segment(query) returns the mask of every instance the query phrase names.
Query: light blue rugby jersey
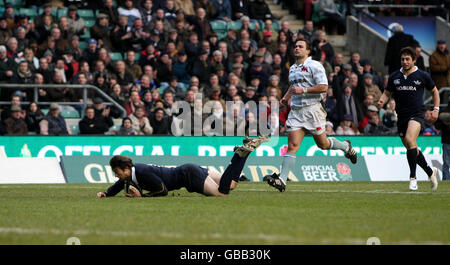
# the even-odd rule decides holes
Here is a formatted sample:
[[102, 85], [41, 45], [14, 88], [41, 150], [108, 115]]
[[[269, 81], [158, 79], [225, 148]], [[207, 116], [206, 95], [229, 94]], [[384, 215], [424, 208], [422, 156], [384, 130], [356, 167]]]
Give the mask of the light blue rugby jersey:
[[[302, 88], [307, 88], [315, 86], [321, 84], [328, 85], [328, 81], [324, 67], [317, 61], [311, 59], [309, 56], [301, 65], [294, 64], [290, 67], [289, 74], [289, 83], [290, 87], [294, 85], [298, 86]], [[301, 94], [303, 95], [292, 94], [291, 107], [303, 107], [311, 105], [318, 103], [325, 97], [326, 93], [316, 94], [307, 94]]]

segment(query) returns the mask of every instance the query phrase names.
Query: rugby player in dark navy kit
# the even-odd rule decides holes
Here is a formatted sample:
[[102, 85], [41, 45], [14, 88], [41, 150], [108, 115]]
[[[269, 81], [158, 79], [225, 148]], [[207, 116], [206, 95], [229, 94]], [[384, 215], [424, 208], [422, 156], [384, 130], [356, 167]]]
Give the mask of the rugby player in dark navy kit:
[[[239, 180], [241, 173], [249, 154], [264, 142], [268, 142], [270, 138], [262, 137], [257, 138], [244, 140], [244, 145], [235, 148], [234, 155], [230, 163], [222, 175], [216, 171], [210, 171], [194, 164], [186, 164], [173, 168], [154, 166], [143, 164], [134, 164], [130, 158], [118, 155], [113, 157], [110, 161], [110, 165], [116, 177], [120, 179], [105, 192], [96, 193], [98, 198], [114, 196], [125, 188], [126, 197], [147, 197], [166, 196], [169, 191], [179, 189], [184, 187], [190, 192], [196, 192], [208, 196], [227, 196], [230, 190], [235, 188]], [[143, 190], [149, 191], [144, 195]]]
[[416, 61], [416, 51], [410, 47], [405, 47], [400, 51], [402, 68], [394, 72], [389, 77], [387, 86], [377, 105], [380, 110], [387, 102], [392, 95], [396, 103], [396, 110], [398, 117], [397, 123], [399, 135], [403, 143], [407, 150], [407, 158], [410, 169], [410, 190], [418, 190], [416, 178], [416, 165], [418, 164], [427, 174], [431, 183], [432, 190], [436, 190], [438, 185], [437, 176], [437, 167], [430, 168], [422, 153], [418, 148], [417, 143], [417, 139], [424, 128], [424, 116], [425, 108], [423, 99], [426, 88], [432, 95], [434, 107], [432, 114], [431, 122], [435, 122], [438, 118], [440, 101], [439, 93], [434, 83], [429, 74], [419, 69], [414, 65]]

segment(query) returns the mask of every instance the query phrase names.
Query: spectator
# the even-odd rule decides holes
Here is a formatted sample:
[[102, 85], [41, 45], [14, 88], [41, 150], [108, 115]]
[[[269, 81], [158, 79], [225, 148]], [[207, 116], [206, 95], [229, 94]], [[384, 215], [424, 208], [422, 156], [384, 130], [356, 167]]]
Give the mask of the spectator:
[[0, 81], [6, 81], [12, 78], [17, 68], [17, 64], [14, 59], [11, 58], [7, 56], [7, 50], [5, 46], [1, 45], [0, 48]]
[[85, 115], [83, 119], [79, 121], [80, 134], [87, 134], [92, 135], [99, 134], [103, 134], [108, 131], [110, 127], [114, 125], [113, 120], [109, 117], [109, 108], [103, 110], [103, 113], [100, 115], [96, 115], [94, 107], [87, 107], [85, 110]]
[[[124, 106], [125, 106], [125, 98], [123, 95], [122, 90], [120, 84], [115, 84], [112, 86], [112, 90], [110, 94], [109, 94], [113, 100], [117, 102], [119, 105]], [[110, 115], [114, 118], [118, 118], [121, 117], [122, 113], [122, 111], [118, 108], [116, 106], [112, 106]], [[129, 110], [130, 114], [132, 113], [131, 109], [130, 111]]]
[[243, 18], [241, 17], [248, 16], [249, 10], [249, 1], [247, 0], [230, 0], [231, 6], [232, 8], [233, 18], [231, 19], [236, 20]]
[[273, 17], [269, 7], [265, 1], [266, 0], [256, 0], [249, 3], [249, 16], [251, 19], [264, 21], [266, 19], [272, 19]]
[[13, 5], [10, 3], [5, 3], [5, 10], [3, 14], [3, 17], [5, 17], [7, 21], [8, 27], [10, 30], [14, 30], [14, 29], [16, 25], [15, 23], [17, 19], [16, 15], [14, 14], [15, 12]]
[[12, 31], [8, 28], [8, 24], [7, 19], [5, 16], [1, 16], [0, 19], [0, 44], [5, 44], [9, 38], [11, 38], [13, 35]]
[[11, 109], [14, 105], [15, 106], [21, 107], [21, 96], [17, 94], [12, 94], [11, 99], [11, 104], [9, 108], [5, 108], [1, 113], [1, 119], [3, 122], [8, 118], [11, 116]]
[[394, 36], [390, 37], [387, 44], [384, 65], [387, 65], [389, 74], [393, 73], [401, 68], [400, 51], [403, 48], [409, 46], [413, 46], [416, 41], [414, 39], [412, 35], [407, 34], [403, 33], [403, 27], [399, 24], [397, 24], [394, 29]]
[[115, 134], [121, 136], [131, 136], [139, 134], [134, 130], [132, 126], [132, 122], [130, 118], [126, 117], [122, 119], [122, 124], [119, 131]]
[[152, 135], [153, 131], [153, 129], [150, 124], [148, 119], [145, 115], [145, 110], [144, 106], [140, 105], [138, 106], [137, 106], [134, 113], [129, 116], [132, 122], [132, 126], [135, 131], [136, 131], [138, 135]]
[[379, 112], [376, 106], [374, 105], [369, 105], [365, 114], [365, 115], [361, 121], [360, 119], [358, 126], [359, 130], [363, 132], [365, 128], [370, 122], [372, 120], [372, 116], [376, 115], [379, 116]]
[[216, 19], [223, 20], [227, 22], [231, 22], [232, 14], [232, 9], [231, 5], [230, 0], [212, 0], [213, 6], [213, 8], [215, 12], [214, 16]]
[[154, 127], [153, 135], [160, 135], [165, 136], [170, 135], [171, 124], [171, 120], [169, 116], [165, 115], [165, 111], [161, 108], [156, 108], [150, 118], [150, 124], [153, 129]]
[[334, 128], [334, 126], [332, 122], [328, 121], [327, 120], [325, 127], [327, 136], [331, 135], [335, 135], [336, 134], [333, 128]]
[[105, 0], [104, 5], [100, 10], [99, 13], [106, 14], [108, 17], [110, 22], [113, 27], [119, 24], [119, 16], [118, 9], [113, 6], [114, 4], [113, 0]]
[[205, 9], [201, 8], [197, 8], [199, 9], [196, 9], [196, 14], [195, 18], [190, 21], [188, 20], [190, 23], [194, 25], [194, 30], [197, 32], [199, 40], [203, 40], [207, 37], [211, 30], [211, 27], [207, 18], [206, 17], [206, 13]]
[[52, 103], [50, 106], [50, 111], [43, 118], [39, 124], [40, 126], [40, 134], [43, 135], [51, 135], [55, 136], [64, 135], [71, 135], [72, 133], [70, 128], [67, 124], [64, 118], [60, 113], [59, 105], [56, 103]]
[[[163, 7], [156, 9], [154, 17], [152, 19], [145, 29], [148, 33], [156, 29], [161, 32], [163, 31], [165, 32], [169, 32], [173, 27], [172, 23], [168, 21], [168, 20], [165, 16], [165, 12]], [[158, 28], [156, 23], [160, 23], [161, 24]]]
[[250, 19], [248, 16], [244, 16], [240, 18], [240, 19], [242, 26], [240, 30], [246, 30], [249, 34], [250, 39], [255, 41], [258, 42], [261, 40], [262, 40], [262, 38], [259, 32], [259, 25], [258, 23], [254, 23], [254, 29], [251, 29], [250, 26]]
[[425, 71], [427, 71], [425, 67], [424, 60], [424, 58], [421, 53], [422, 49], [419, 43], [416, 43], [414, 46], [416, 53], [416, 61], [415, 66], [417, 66], [420, 70]]
[[360, 133], [358, 130], [358, 129], [353, 121], [352, 115], [348, 114], [345, 114], [343, 120], [336, 130], [336, 135], [359, 135]]
[[346, 30], [346, 27], [345, 14], [341, 14], [338, 10], [336, 4], [333, 0], [319, 0], [317, 12], [318, 10], [319, 15], [326, 16], [329, 23], [326, 25], [330, 28], [337, 28], [337, 35], [341, 35], [345, 34]]
[[379, 88], [376, 84], [373, 84], [373, 76], [369, 73], [367, 73], [363, 75], [364, 85], [365, 92], [364, 95], [373, 95], [373, 100], [374, 102], [378, 102], [382, 94], [381, 90]]
[[212, 2], [213, 1], [205, 0], [197, 0], [199, 1], [195, 1], [194, 8], [196, 10], [197, 10], [201, 8], [206, 12], [206, 19], [208, 19], [209, 20], [214, 18], [214, 6]]
[[450, 118], [449, 120], [450, 114], [450, 103], [448, 103], [446, 108], [442, 110], [439, 116], [439, 118], [435, 125], [437, 129], [441, 130], [441, 142], [443, 146], [442, 153], [443, 153], [442, 158], [443, 156], [442, 175], [442, 180], [450, 180], [450, 173], [449, 169], [450, 161]]
[[134, 78], [132, 74], [128, 71], [124, 62], [120, 60], [116, 62], [115, 71], [115, 73], [117, 77], [117, 81], [120, 85], [129, 89], [131, 88], [131, 86], [134, 82]]
[[116, 25], [112, 33], [111, 37], [112, 43], [115, 48], [115, 50], [121, 52], [125, 52], [131, 45], [132, 32], [131, 34], [132, 27], [128, 25], [128, 17], [126, 16], [120, 16], [118, 25]]
[[152, 7], [153, 9], [153, 4], [152, 0], [145, 0], [142, 5], [139, 9], [144, 27], [148, 26], [148, 25], [151, 21], [153, 17], [153, 12]]
[[279, 35], [279, 33], [273, 29], [273, 23], [272, 19], [265, 19], [264, 22], [264, 26], [259, 33], [259, 39], [263, 39], [265, 33], [268, 32], [272, 33], [272, 35], [271, 35], [273, 40], [277, 40]]
[[298, 33], [299, 34], [303, 35], [303, 38], [309, 40], [310, 43], [314, 43], [313, 42], [316, 37], [316, 32], [314, 28], [313, 21], [309, 20], [307, 20], [305, 24], [303, 29], [299, 30]]
[[7, 118], [4, 122], [7, 136], [8, 135], [27, 135], [28, 133], [28, 128], [26, 123], [24, 119], [25, 117], [25, 112], [21, 110], [22, 109], [18, 106], [12, 106], [11, 109], [11, 117]]
[[34, 132], [39, 133], [39, 123], [42, 119], [44, 116], [43, 112], [41, 110], [35, 102], [31, 102], [26, 112], [25, 119], [25, 120], [27, 124], [29, 133], [30, 132]]
[[193, 15], [195, 14], [193, 1], [191, 0], [175, 0], [175, 4], [178, 9], [177, 12], [181, 10], [182, 11], [188, 15]]
[[107, 49], [108, 51], [112, 51], [113, 49], [112, 40], [111, 42], [109, 19], [108, 15], [101, 13], [100, 12], [97, 16], [97, 20], [94, 26], [91, 27], [90, 30], [91, 37], [97, 41], [100, 47]]
[[446, 42], [440, 39], [437, 43], [437, 48], [432, 54], [429, 60], [431, 75], [432, 78], [435, 83], [437, 88], [439, 89], [442, 87], [450, 87], [450, 55], [446, 45]]
[[379, 115], [372, 115], [370, 120], [367, 126], [365, 126], [364, 131], [363, 131], [365, 135], [369, 135], [376, 136], [384, 134], [387, 131], [382, 122], [380, 119]]
[[397, 121], [398, 119], [397, 114], [395, 110], [395, 100], [391, 98], [391, 99], [388, 103], [386, 111], [383, 114], [381, 118], [382, 118], [383, 125], [386, 127], [386, 135], [396, 135], [398, 131], [397, 126]]
[[72, 35], [80, 35], [84, 34], [85, 30], [85, 24], [83, 18], [82, 18], [77, 14], [77, 10], [78, 8], [74, 5], [70, 5], [68, 9], [68, 14], [69, 36], [65, 36], [68, 37]]
[[133, 80], [134, 82], [138, 80], [138, 79], [142, 74], [142, 69], [140, 65], [136, 63], [136, 56], [134, 51], [133, 50], [129, 50], [126, 54], [126, 60], [125, 65], [126, 63], [126, 69], [128, 69], [133, 78]]
[[327, 40], [327, 36], [325, 31], [319, 30], [321, 31], [317, 31], [317, 37], [312, 43], [313, 48], [312, 51], [312, 56], [314, 56], [321, 53], [321, 51], [325, 52], [326, 58], [325, 58], [327, 62], [332, 63], [334, 59], [335, 55], [335, 54], [334, 50], [332, 46]]
[[[282, 90], [279, 84], [280, 84], [280, 79], [279, 77], [275, 75], [271, 75], [269, 78], [269, 85], [268, 85], [264, 94], [268, 96], [276, 96], [277, 99], [281, 99], [282, 91]], [[273, 93], [270, 91], [274, 90], [275, 92]]]
[[351, 54], [351, 58], [349, 62], [348, 62], [352, 67], [352, 72], [361, 74], [360, 73], [361, 68], [362, 70], [362, 66], [360, 62], [360, 54], [358, 52], [354, 52]]
[[57, 22], [57, 17], [52, 15], [52, 5], [49, 3], [45, 3], [42, 7], [44, 12], [33, 19], [35, 24], [37, 28], [41, 26], [46, 23], [44, 21], [46, 16], [49, 16], [50, 20], [50, 25]]
[[350, 116], [352, 120], [353, 124], [357, 124], [363, 119], [362, 112], [359, 102], [356, 100], [352, 93], [352, 86], [349, 84], [345, 84], [344, 87], [344, 94], [339, 98], [337, 98], [337, 109], [339, 120], [343, 121], [344, 115], [350, 115]]
[[376, 84], [379, 88], [384, 90], [383, 81], [381, 77], [373, 70], [371, 62], [367, 59], [364, 59], [360, 61], [360, 63], [363, 68], [363, 75], [367, 73], [372, 74], [373, 84]]
[[125, 16], [128, 18], [127, 25], [128, 26], [132, 26], [135, 20], [137, 19], [141, 19], [141, 15], [138, 9], [134, 7], [134, 5], [133, 0], [125, 0], [124, 3], [124, 5], [119, 7], [117, 10], [119, 14], [119, 16]]
[[166, 19], [170, 22], [172, 22], [175, 20], [176, 16], [176, 9], [175, 5], [174, 0], [166, 0], [166, 3], [164, 9], [164, 15]]
[[180, 82], [187, 86], [191, 77], [188, 72], [188, 66], [186, 53], [183, 51], [181, 51], [177, 53], [177, 60], [173, 66], [173, 71], [176, 76]]
[[327, 96], [324, 104], [324, 108], [327, 113], [327, 119], [333, 123], [333, 125], [337, 125], [339, 123], [339, 119], [337, 109], [337, 101], [335, 97], [333, 95], [333, 90], [330, 86], [327, 91]]
[[[131, 91], [130, 94], [129, 100], [127, 104], [125, 104], [125, 108], [127, 116], [129, 116], [137, 110], [135, 109], [139, 106], [144, 106], [144, 104], [140, 98], [139, 96], [139, 92], [135, 91]], [[146, 116], [148, 116], [147, 113]]]

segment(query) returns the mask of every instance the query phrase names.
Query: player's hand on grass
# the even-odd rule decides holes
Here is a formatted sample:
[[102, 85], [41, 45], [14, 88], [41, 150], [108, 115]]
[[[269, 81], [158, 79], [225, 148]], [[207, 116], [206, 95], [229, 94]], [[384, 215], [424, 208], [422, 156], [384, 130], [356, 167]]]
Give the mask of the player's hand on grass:
[[103, 192], [98, 192], [97, 195], [98, 198], [106, 197], [106, 194]]
[[142, 197], [141, 193], [134, 187], [130, 185], [129, 190], [132, 193], [125, 193], [125, 196], [128, 197]]

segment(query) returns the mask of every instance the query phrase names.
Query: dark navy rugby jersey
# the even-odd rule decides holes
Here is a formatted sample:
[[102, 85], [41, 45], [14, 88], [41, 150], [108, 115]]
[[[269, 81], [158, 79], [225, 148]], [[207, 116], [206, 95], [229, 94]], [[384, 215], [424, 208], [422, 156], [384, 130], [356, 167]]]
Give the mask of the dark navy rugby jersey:
[[425, 109], [423, 100], [425, 89], [432, 90], [435, 86], [435, 85], [429, 74], [416, 68], [416, 70], [405, 78], [405, 77], [401, 69], [396, 71], [390, 75], [388, 80], [387, 91], [391, 92], [396, 104], [396, 109], [399, 119], [414, 117], [423, 117]]
[[[173, 168], [169, 168], [136, 163], [134, 166], [134, 170], [136, 178], [136, 181], [139, 185], [141, 189], [149, 191], [152, 193], [160, 193], [159, 196], [163, 196], [167, 195], [167, 191], [179, 189], [184, 186], [183, 174], [180, 173], [180, 167]], [[106, 191], [106, 196], [114, 196], [124, 188], [124, 181], [120, 179]]]

